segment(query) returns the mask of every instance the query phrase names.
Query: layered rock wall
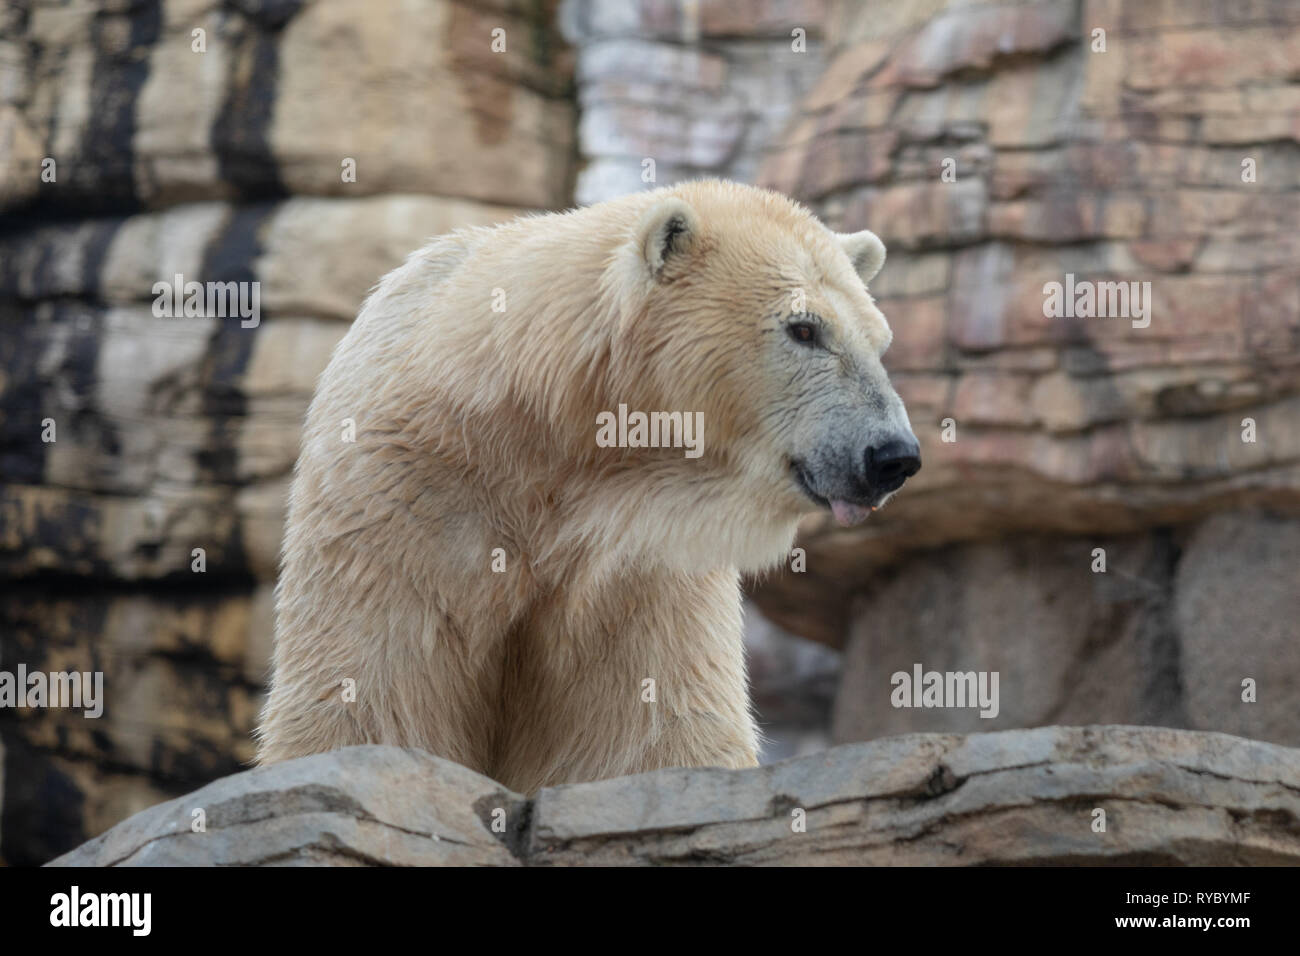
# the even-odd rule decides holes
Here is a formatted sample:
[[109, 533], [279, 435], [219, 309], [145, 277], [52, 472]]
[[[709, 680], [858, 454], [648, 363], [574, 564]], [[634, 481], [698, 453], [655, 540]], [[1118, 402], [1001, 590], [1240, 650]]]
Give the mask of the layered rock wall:
[[[0, 712], [6, 764], [0, 859], [39, 863], [144, 806], [240, 768], [252, 757], [251, 737], [269, 657], [271, 603], [287, 486], [313, 384], [371, 284], [429, 238], [453, 228], [569, 204], [574, 171], [571, 57], [554, 27], [554, 4], [523, 2], [211, 0], [33, 2], [6, 6], [0, 42], [0, 600], [0, 668], [102, 670], [112, 701], [98, 721], [57, 710]], [[257, 290], [257, 319], [156, 316], [154, 282], [236, 282]]]
[[[924, 470], [861, 530], [845, 532], [814, 518], [802, 531], [808, 571], [770, 579], [754, 589], [759, 606], [790, 629], [847, 649], [835, 711], [834, 739], [855, 741], [889, 733], [1116, 720], [1224, 730], [1292, 744], [1300, 742], [1297, 542], [1300, 529], [1300, 270], [1295, 247], [1300, 211], [1300, 11], [1290, 3], [1043, 1], [899, 4], [868, 18], [854, 2], [832, 5], [827, 69], [761, 167], [758, 180], [804, 200], [840, 229], [872, 228], [884, 238], [890, 255], [872, 290], [896, 334], [885, 359], [923, 445]], [[1003, 706], [998, 718], [982, 719], [972, 711], [899, 709], [891, 704], [891, 675], [919, 663], [929, 670], [1000, 671]], [[1110, 312], [1053, 313], [1051, 283], [1099, 292]]]
[[[287, 484], [312, 383], [371, 283], [432, 234], [708, 174], [762, 182], [804, 200], [838, 229], [873, 228], [889, 245], [889, 262], [872, 288], [896, 333], [887, 361], [924, 447], [925, 468], [893, 503], [856, 532], [812, 520], [801, 531], [807, 569], [754, 582], [753, 600], [776, 624], [844, 652], [838, 691], [833, 652], [791, 646], [759, 621], [748, 637], [770, 755], [816, 749], [828, 733], [845, 742], [913, 730], [956, 732], [1052, 723], [1151, 722], [1299, 743], [1300, 491], [1300, 249], [1300, 14], [1285, 0], [1081, 0], [912, 2], [663, 0], [463, 3], [444, 0], [35, 0], [0, 12], [0, 666], [103, 670], [115, 693], [100, 721], [58, 711], [0, 711], [0, 859], [39, 863], [143, 807], [239, 769], [246, 760], [269, 652], [271, 600]], [[937, 670], [999, 671], [1001, 713], [893, 708], [889, 676], [918, 662]], [[155, 317], [153, 283], [178, 276], [200, 282], [258, 283], [259, 320]], [[1149, 321], [1045, 315], [1045, 283], [1149, 282]]]

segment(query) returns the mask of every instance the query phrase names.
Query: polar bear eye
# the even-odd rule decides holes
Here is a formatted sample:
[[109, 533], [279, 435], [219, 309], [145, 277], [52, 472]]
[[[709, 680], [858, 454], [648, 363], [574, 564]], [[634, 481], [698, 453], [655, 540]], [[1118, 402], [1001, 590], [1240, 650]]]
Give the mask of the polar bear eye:
[[817, 331], [815, 326], [809, 323], [801, 322], [787, 324], [787, 330], [789, 335], [795, 342], [805, 345], [811, 345], [815, 344], [817, 337]]

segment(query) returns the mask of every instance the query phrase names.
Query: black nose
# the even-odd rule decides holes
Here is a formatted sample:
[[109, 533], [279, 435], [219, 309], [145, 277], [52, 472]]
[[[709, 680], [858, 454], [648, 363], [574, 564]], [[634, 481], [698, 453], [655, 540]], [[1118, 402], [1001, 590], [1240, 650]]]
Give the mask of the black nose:
[[920, 451], [918, 444], [913, 438], [894, 440], [875, 448], [867, 448], [865, 455], [865, 476], [868, 484], [878, 492], [889, 492], [898, 488], [921, 468]]

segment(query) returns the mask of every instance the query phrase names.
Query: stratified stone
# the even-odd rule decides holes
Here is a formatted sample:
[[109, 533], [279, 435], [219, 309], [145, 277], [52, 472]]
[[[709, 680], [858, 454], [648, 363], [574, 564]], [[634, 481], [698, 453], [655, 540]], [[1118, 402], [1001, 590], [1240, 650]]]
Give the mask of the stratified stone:
[[[1300, 812], [1300, 752], [1225, 735], [1149, 728], [1098, 726], [955, 735], [920, 734], [850, 745], [752, 770], [676, 769], [543, 790], [525, 799], [455, 764], [416, 751], [374, 746], [354, 747], [241, 773], [139, 814], [56, 861], [55, 865], [975, 865], [1004, 864], [1293, 865], [1300, 860], [1300, 841], [1290, 823]], [[1091, 827], [1094, 808], [1108, 813], [1104, 833]]]
[[[256, 769], [219, 780], [185, 797], [150, 808], [54, 862], [56, 866], [253, 865], [516, 865], [506, 839], [527, 819], [518, 796], [458, 765], [417, 751], [367, 745]], [[500, 836], [491, 829], [494, 810], [509, 827]], [[202, 810], [202, 829], [194, 823]]]
[[[109, 700], [98, 720], [54, 710], [0, 715], [6, 753], [0, 857], [11, 863], [42, 863], [142, 806], [232, 771], [248, 760], [272, 639], [271, 604], [289, 481], [315, 379], [373, 284], [434, 235], [570, 204], [575, 163], [572, 59], [553, 23], [556, 3], [380, 0], [366, 9], [296, 0], [215, 5], [190, 0], [132, 3], [73, 0], [7, 6], [0, 13], [0, 553], [0, 571], [12, 584], [0, 601], [0, 661], [103, 672]], [[247, 315], [168, 315], [163, 307], [175, 282], [229, 283], [252, 311]]]

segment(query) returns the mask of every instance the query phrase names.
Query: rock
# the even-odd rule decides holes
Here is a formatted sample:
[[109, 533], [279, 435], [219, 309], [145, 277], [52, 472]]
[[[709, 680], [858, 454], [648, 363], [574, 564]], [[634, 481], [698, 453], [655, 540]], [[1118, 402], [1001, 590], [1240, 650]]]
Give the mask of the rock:
[[[1296, 44], [1297, 14], [1265, 2], [1249, 17], [1219, 2], [1084, 5], [933, 2], [862, 18], [852, 2], [831, 5], [827, 70], [766, 156], [757, 179], [792, 192], [839, 229], [875, 229], [889, 245], [889, 258], [872, 290], [896, 334], [885, 361], [908, 405], [926, 465], [889, 506], [861, 528], [845, 531], [814, 517], [800, 531], [808, 570], [769, 576], [750, 588], [757, 606], [789, 631], [840, 645], [863, 641], [872, 621], [888, 617], [898, 638], [871, 638], [872, 653], [893, 658], [915, 645], [935, 609], [911, 591], [951, 557], [935, 549], [957, 547], [951, 573], [983, 576], [965, 542], [999, 541], [1009, 556], [1035, 554], [1051, 568], [1057, 561], [1029, 539], [1052, 539], [1045, 548], [1087, 552], [1103, 538], [1120, 535], [1141, 553], [1167, 533], [1194, 540], [1199, 524], [1221, 513], [1300, 516], [1300, 440], [1290, 423], [1300, 411], [1300, 279], [1290, 236], [1300, 211], [1300, 169], [1290, 148], [1300, 97], [1286, 53]], [[1047, 308], [1049, 283], [1115, 282], [1148, 298], [1104, 319], [1060, 317]], [[1070, 666], [1079, 622], [1057, 615], [1033, 623], [1043, 647], [1060, 649], [1054, 668]], [[1062, 579], [1063, 606], [1083, 608], [1097, 597], [1088, 578]], [[950, 619], [943, 654], [958, 654], [961, 633], [992, 654], [997, 646]], [[1242, 553], [1243, 575], [1259, 581], [1275, 573], [1261, 550]], [[1275, 739], [1300, 743], [1300, 716], [1284, 723], [1260, 719]], [[880, 609], [878, 596], [891, 580], [906, 592], [898, 616]], [[1253, 654], [1272, 644], [1262, 633], [1236, 636]], [[984, 582], [1015, 607], [1014, 583]], [[1093, 27], [1109, 32], [1105, 52], [1092, 50]], [[879, 725], [854, 721], [854, 735], [881, 733]], [[1300, 670], [1294, 654], [1282, 654], [1284, 673]], [[1240, 602], [1216, 588], [1229, 616]], [[1172, 605], [1184, 600], [1178, 578], [1170, 584]], [[1082, 720], [1126, 719], [1100, 709]], [[1218, 727], [1206, 711], [1191, 726]]]
[[830, 713], [839, 681], [840, 655], [821, 644], [790, 635], [766, 620], [747, 602], [743, 612], [745, 624], [744, 634], [747, 670], [760, 733], [760, 761], [764, 763], [826, 749], [829, 744]]
[[[1171, 626], [1172, 544], [1137, 536], [1117, 539], [1019, 539], [963, 545], [905, 565], [868, 588], [855, 602], [832, 729], [836, 742], [844, 742], [918, 731], [969, 732], [1060, 723], [1091, 723], [1109, 719], [1124, 723], [1176, 725], [1182, 722], [1177, 641]], [[892, 674], [911, 673], [918, 662], [926, 670], [998, 673], [1001, 710], [994, 716], [981, 716], [976, 709], [895, 709], [891, 704]], [[1104, 550], [1106, 572], [1097, 574], [1094, 547]]]
[[1140, 4], [1126, 3], [1122, 0], [1088, 0], [1086, 5], [1089, 20], [1106, 24], [1109, 31], [1122, 34], [1139, 33], [1154, 29], [1164, 30], [1203, 27], [1237, 27], [1265, 22], [1282, 24], [1300, 22], [1300, 11], [1287, 0], [1254, 0], [1246, 6], [1229, 0], [1153, 0]]
[[[1300, 589], [1295, 584], [1300, 563], [1300, 523], [1261, 514], [1224, 514], [1215, 515], [1199, 526], [1184, 547], [1177, 569], [1175, 614], [1182, 685], [1188, 725], [1292, 744], [1300, 743], [1295, 704], [1300, 695], [1300, 665], [1295, 628], [1300, 618]], [[1243, 702], [1243, 681], [1250, 679], [1258, 688], [1255, 702]]]
[[[395, 0], [377, 0], [362, 17], [344, 5], [287, 0], [283, 3], [202, 9], [181, 0], [131, 5], [79, 0], [70, 4], [40, 6], [18, 24], [20, 70], [32, 82], [12, 95], [19, 117], [0, 111], [0, 142], [10, 138], [26, 160], [32, 143], [46, 143], [59, 172], [56, 185], [40, 181], [40, 166], [24, 161], [26, 181], [0, 171], [0, 202], [17, 203], [37, 194], [50, 205], [78, 212], [123, 209], [139, 203], [160, 207], [201, 199], [269, 198], [285, 195], [359, 195], [430, 193], [526, 207], [553, 207], [566, 203], [574, 116], [567, 95], [570, 69], [544, 3], [478, 11], [450, 0], [410, 6]], [[505, 50], [493, 51], [494, 30], [505, 30]], [[343, 177], [345, 159], [355, 160], [355, 178]]]
[[[0, 844], [0, 859], [10, 866], [38, 866], [130, 816], [183, 793], [190, 787], [158, 785], [155, 779], [141, 773], [83, 759], [69, 759], [27, 745], [20, 739], [13, 739], [4, 756], [10, 767], [5, 783], [5, 812], [13, 821], [39, 821], [39, 826], [20, 830], [15, 825], [7, 829]], [[237, 772], [239, 765], [231, 765], [225, 772]]]
[[[754, 604], [785, 630], [845, 650], [845, 673], [832, 705], [836, 653], [808, 648], [749, 616], [757, 699], [774, 755], [820, 746], [828, 713], [841, 740], [914, 729], [984, 731], [989, 723], [888, 709], [871, 689], [881, 669], [909, 666], [916, 651], [1022, 681], [995, 723], [1154, 721], [1300, 743], [1300, 719], [1290, 707], [1300, 666], [1284, 623], [1296, 619], [1286, 579], [1300, 507], [1300, 295], [1297, 8], [1286, 0], [968, 2], [932, 0], [864, 7], [855, 0], [464, 2], [379, 0], [366, 17], [339, 4], [68, 1], [0, 10], [0, 570], [13, 584], [0, 598], [0, 661], [100, 666], [139, 694], [92, 729], [66, 715], [0, 716], [6, 759], [0, 857], [40, 863], [142, 806], [235, 770], [246, 756], [269, 653], [270, 610], [287, 482], [311, 385], [371, 284], [432, 234], [708, 174], [762, 182], [794, 194], [839, 229], [874, 228], [890, 242], [889, 261], [872, 289], [896, 334], [886, 360], [924, 448], [925, 469], [865, 527], [846, 532], [814, 517], [800, 531], [807, 570], [770, 576], [753, 587]], [[179, 273], [196, 280], [259, 281], [263, 318], [253, 330], [219, 319], [159, 320], [150, 313], [151, 285]], [[1152, 323], [1048, 318], [1042, 288], [1065, 278], [1151, 283]], [[1105, 581], [1082, 568], [1098, 545], [1112, 552]], [[1241, 702], [1243, 678], [1257, 678], [1257, 702]], [[1106, 52], [1091, 51], [1093, 27], [1107, 30]], [[57, 423], [57, 442], [40, 441], [46, 418]], [[1024, 685], [1028, 664], [1049, 679]], [[40, 179], [47, 154], [58, 177]]]
[[[75, 595], [50, 584], [0, 596], [0, 618], [6, 622], [4, 669], [12, 671], [19, 661], [31, 671], [97, 671], [103, 675], [102, 715], [88, 719], [80, 709], [15, 710], [6, 714], [10, 740], [72, 760], [95, 762], [153, 779], [155, 786], [184, 790], [236, 770], [253, 757], [252, 732], [260, 706], [269, 657], [271, 584], [246, 590], [218, 584], [205, 588], [197, 574], [194, 582], [174, 585], [167, 594], [85, 585]], [[51, 836], [61, 827], [47, 826]]]
[[613, 4], [600, 0], [562, 0], [557, 15], [561, 29], [569, 42], [578, 45], [591, 36], [627, 37], [686, 42], [706, 38], [715, 43], [739, 37], [758, 38], [789, 37], [792, 27], [803, 26], [811, 32], [819, 28], [827, 17], [826, 0], [705, 0], [699, 3], [666, 3], [642, 0]]
[[[94, 220], [68, 225], [37, 226], [17, 234], [0, 237], [0, 298], [29, 302], [59, 297], [74, 297], [112, 305], [153, 304], [155, 282], [172, 283], [178, 273], [188, 281], [259, 281], [262, 316], [321, 317], [350, 321], [372, 285], [431, 237], [460, 227], [490, 225], [514, 218], [525, 210], [509, 206], [488, 206], [453, 198], [412, 195], [389, 196], [327, 199], [304, 197], [279, 202], [233, 206], [227, 203], [191, 203], [160, 212]], [[184, 320], [167, 318], [170, 325], [183, 326]]]
[[[823, 66], [820, 39], [825, 6], [816, 0], [797, 3], [748, 2], [739, 6], [721, 3], [670, 4], [641, 0], [614, 6], [580, 0], [565, 0], [558, 15], [563, 34], [576, 47], [575, 68], [579, 114], [577, 145], [586, 162], [575, 184], [575, 200], [584, 204], [704, 175], [751, 181], [766, 149], [784, 126], [802, 96], [811, 88]], [[802, 29], [801, 43], [793, 34]]]
[[[1255, 739], [1300, 746], [1300, 724], [1292, 704], [1300, 687], [1300, 656], [1291, 625], [1300, 613], [1293, 569], [1300, 544], [1300, 521], [1263, 513], [1229, 511], [1196, 526], [1121, 536], [1017, 537], [959, 545], [904, 562], [863, 582], [841, 624], [847, 632], [841, 680], [834, 709], [833, 740], [843, 742], [917, 731], [962, 732], [1063, 723], [1119, 722], [1230, 731]], [[919, 664], [926, 670], [999, 673], [1001, 710], [988, 719], [969, 709], [896, 709], [891, 706], [891, 675]], [[1243, 701], [1243, 680], [1254, 681], [1257, 700]]]
[[0, 104], [0, 207], [29, 200], [38, 194], [41, 183], [39, 172], [43, 158], [39, 143], [23, 114], [14, 106]]
[[1273, 80], [1294, 78], [1295, 53], [1300, 47], [1300, 24], [1253, 27], [1239, 24], [1231, 31], [1216, 27], [1182, 30], [1171, 30], [1131, 39], [1134, 48], [1129, 58], [1129, 69], [1125, 80], [1128, 87], [1140, 91], [1170, 87], [1190, 87], [1199, 86], [1232, 87]]
[[[1220, 734], [1100, 725], [1082, 728], [1057, 727], [963, 736], [919, 734], [851, 745], [753, 770], [677, 769], [542, 790], [530, 799], [508, 792], [485, 777], [419, 751], [375, 746], [355, 747], [241, 773], [138, 814], [54, 862], [57, 866], [156, 865], [699, 865], [986, 865], [990, 864], [1295, 865], [1300, 862], [1300, 752]], [[1096, 808], [1106, 811], [1106, 832], [1092, 831]], [[205, 832], [191, 828], [197, 810], [204, 811]]]
[[920, 246], [957, 245], [982, 234], [984, 218], [986, 214], [986, 194], [982, 181], [971, 181], [949, 184], [903, 184], [859, 192], [851, 207], [852, 221], [879, 223], [879, 236], [890, 249], [897, 248], [901, 251]]
[[993, 4], [955, 9], [939, 13], [902, 42], [879, 77], [872, 81], [878, 85], [934, 86], [943, 78], [959, 71], [983, 71], [993, 65], [996, 59], [1046, 54], [1074, 40], [1077, 30], [1077, 5], [1067, 0], [1050, 0], [1025, 7], [1011, 7]]
[[[57, 710], [0, 713], [5, 760], [0, 855], [8, 863], [39, 864], [100, 832], [127, 814], [235, 771], [248, 760], [269, 659], [274, 585], [288, 481], [315, 380], [372, 285], [435, 234], [570, 204], [575, 163], [572, 58], [554, 26], [555, 3], [378, 0], [367, 7], [286, 0], [209, 4], [187, 0], [70, 0], [66, 3], [9, 4], [0, 9], [0, 572], [0, 663], [102, 671], [112, 692], [99, 720]], [[258, 283], [257, 324], [221, 317], [161, 318], [153, 315], [154, 283], [184, 281]]]
[[519, 798], [483, 776], [421, 751], [365, 745], [225, 777], [193, 793], [137, 814], [94, 840], [54, 861], [54, 865], [92, 866], [223, 865], [516, 865], [505, 835], [496, 836], [491, 829], [492, 811], [500, 809], [516, 828], [525, 817]]

